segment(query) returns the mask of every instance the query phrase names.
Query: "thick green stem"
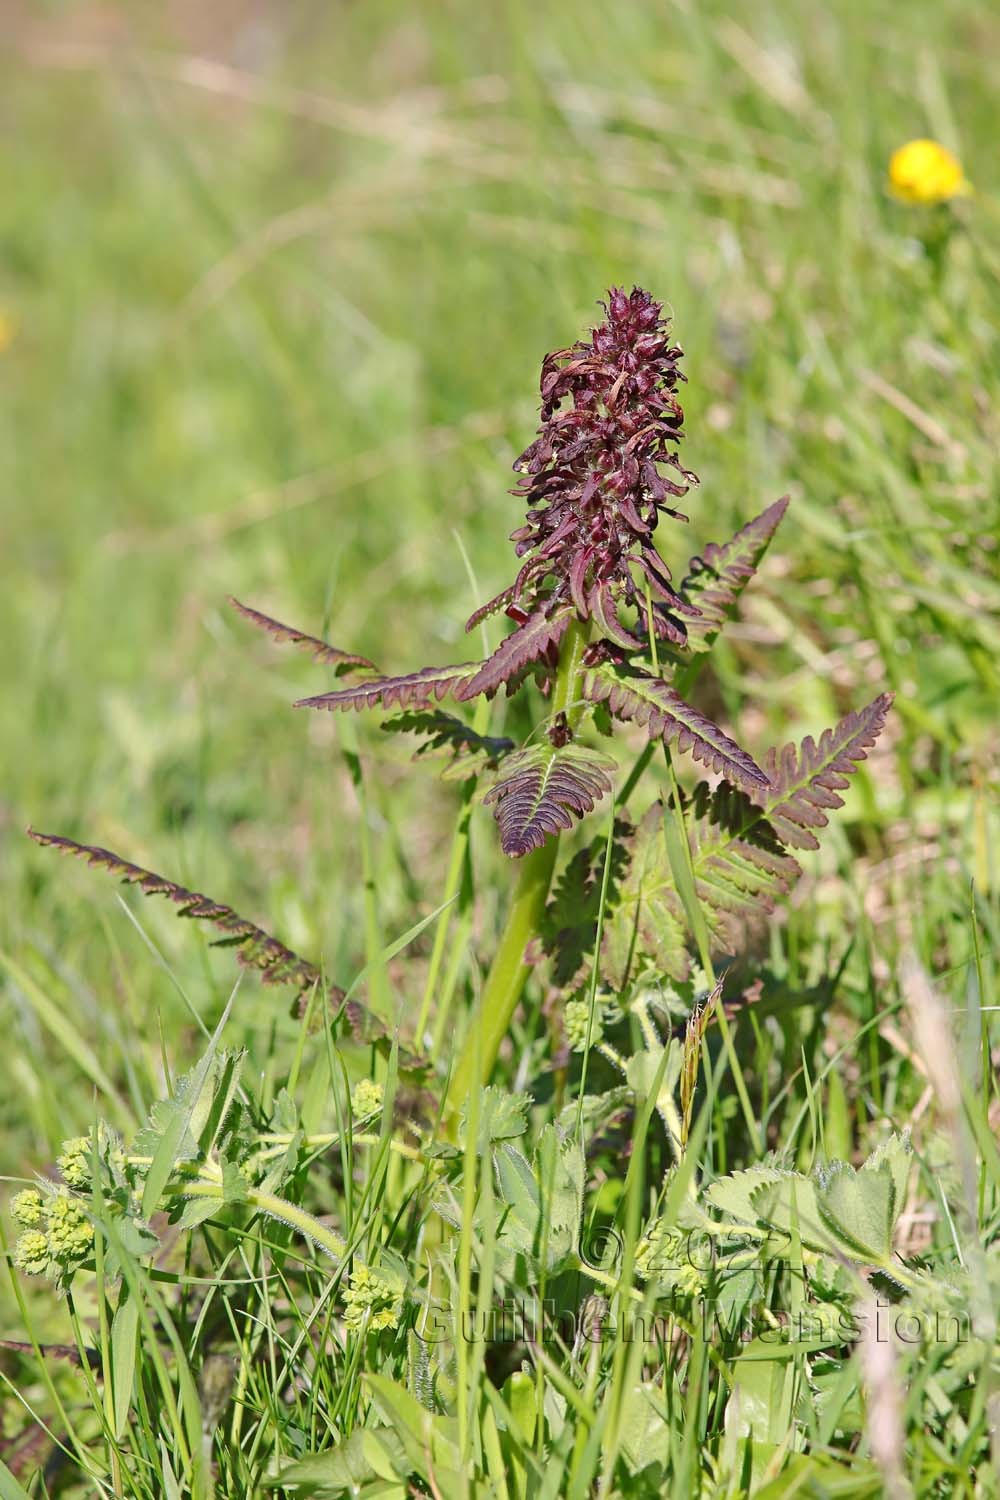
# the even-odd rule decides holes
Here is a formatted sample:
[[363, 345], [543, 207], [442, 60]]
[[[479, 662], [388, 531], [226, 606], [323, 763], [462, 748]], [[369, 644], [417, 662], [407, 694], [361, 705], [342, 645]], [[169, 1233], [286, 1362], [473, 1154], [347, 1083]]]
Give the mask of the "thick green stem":
[[[469, 1030], [449, 1085], [445, 1111], [454, 1115], [464, 1103], [473, 1085], [487, 1081], [519, 1000], [530, 967], [523, 959], [528, 943], [539, 930], [557, 856], [558, 838], [554, 837], [522, 860], [513, 903], [480, 999], [477, 1015]], [[587, 642], [587, 627], [573, 620], [562, 642], [559, 665], [552, 697], [552, 714], [565, 713], [571, 729], [581, 713], [577, 690], [583, 652]]]

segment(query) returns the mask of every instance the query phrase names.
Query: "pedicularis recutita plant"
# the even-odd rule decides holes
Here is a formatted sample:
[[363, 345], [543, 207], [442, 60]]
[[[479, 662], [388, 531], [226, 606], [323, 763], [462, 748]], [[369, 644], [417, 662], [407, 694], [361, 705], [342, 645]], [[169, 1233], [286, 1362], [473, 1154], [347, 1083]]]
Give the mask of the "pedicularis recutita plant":
[[[521, 866], [509, 914], [448, 1089], [448, 1110], [454, 1117], [475, 1080], [488, 1078], [532, 963], [549, 960], [555, 984], [571, 999], [599, 976], [620, 995], [645, 978], [687, 981], [693, 945], [710, 984], [713, 955], [738, 952], [748, 928], [767, 914], [799, 873], [791, 848], [817, 848], [816, 834], [881, 728], [891, 699], [885, 693], [814, 740], [754, 757], [687, 700], [698, 667], [751, 579], [787, 507], [780, 499], [724, 543], [707, 545], [677, 583], [653, 540], [660, 519], [688, 520], [676, 507], [698, 479], [681, 464], [680, 348], [671, 342], [662, 307], [643, 290], [609, 292], [604, 319], [588, 339], [546, 356], [541, 371], [541, 421], [537, 436], [514, 465], [526, 520], [511, 534], [520, 567], [512, 583], [474, 613], [467, 629], [502, 611], [516, 626], [487, 659], [386, 675], [368, 661], [233, 601], [241, 615], [276, 638], [300, 646], [336, 673], [339, 685], [296, 706], [333, 711], [372, 709], [394, 713], [384, 727], [423, 737], [425, 752], [445, 753], [451, 778], [484, 781], [503, 850]], [[37, 840], [87, 857], [221, 928], [264, 979], [308, 991], [320, 983], [320, 970], [226, 906], [129, 863], [110, 851], [36, 833]], [[617, 762], [594, 743], [609, 738], [616, 723], [641, 727], [650, 743], [619, 792], [613, 831], [577, 853], [550, 897], [559, 837], [614, 790]], [[523, 746], [481, 732], [439, 707], [530, 687], [543, 695], [535, 730]], [[670, 796], [632, 826], [625, 806], [656, 742], [665, 746]], [[333, 1000], [364, 1038], [389, 1043], [384, 1025], [333, 986]], [[681, 792], [669, 748], [690, 756], [718, 779]], [[427, 1072], [436, 1065], [403, 1051], [400, 1065]]]

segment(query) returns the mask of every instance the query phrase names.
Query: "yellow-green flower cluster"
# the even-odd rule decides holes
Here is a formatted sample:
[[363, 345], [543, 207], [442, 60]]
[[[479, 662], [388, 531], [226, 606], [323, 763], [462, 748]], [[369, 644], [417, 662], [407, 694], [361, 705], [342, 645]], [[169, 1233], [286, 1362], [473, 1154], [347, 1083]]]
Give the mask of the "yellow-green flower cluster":
[[402, 1288], [364, 1265], [357, 1265], [350, 1278], [344, 1296], [346, 1328], [356, 1334], [365, 1331], [376, 1331], [387, 1328], [396, 1328], [402, 1315], [403, 1305]]
[[15, 1195], [10, 1204], [11, 1213], [17, 1223], [26, 1228], [33, 1228], [41, 1221], [44, 1205], [41, 1194], [36, 1189], [25, 1189]]
[[81, 1136], [63, 1141], [60, 1155], [57, 1158], [56, 1164], [65, 1182], [71, 1187], [79, 1189], [89, 1188], [91, 1184], [92, 1143], [89, 1137]]
[[28, 1189], [16, 1194], [11, 1203], [11, 1213], [24, 1230], [15, 1245], [12, 1258], [15, 1265], [27, 1274], [42, 1275], [55, 1263], [63, 1269], [84, 1258], [90, 1251], [94, 1237], [94, 1230], [78, 1197], [64, 1189], [45, 1197], [36, 1190]]
[[354, 1119], [363, 1119], [381, 1111], [383, 1102], [383, 1090], [382, 1085], [368, 1078], [364, 1078], [357, 1083], [351, 1094], [351, 1111]]
[[43, 1275], [49, 1267], [50, 1257], [48, 1241], [46, 1235], [38, 1230], [26, 1230], [17, 1240], [12, 1255], [14, 1266], [28, 1275]]
[[587, 1050], [588, 1032], [591, 1046], [596, 1046], [603, 1040], [603, 1013], [599, 1003], [595, 1004], [592, 1026], [590, 1020], [591, 1007], [588, 1000], [584, 999], [569, 1000], [564, 1007], [563, 1016], [564, 1033], [568, 1044], [573, 1051], [582, 1052]]
[[643, 1280], [659, 1283], [662, 1288], [668, 1288], [685, 1296], [696, 1296], [705, 1288], [705, 1273], [693, 1262], [691, 1237], [658, 1219], [650, 1225], [637, 1246], [635, 1260], [636, 1271]]
[[45, 1206], [45, 1216], [47, 1224], [49, 1248], [53, 1258], [62, 1261], [77, 1259], [87, 1254], [93, 1241], [94, 1231], [84, 1212], [79, 1200], [67, 1193], [60, 1192], [49, 1199]]

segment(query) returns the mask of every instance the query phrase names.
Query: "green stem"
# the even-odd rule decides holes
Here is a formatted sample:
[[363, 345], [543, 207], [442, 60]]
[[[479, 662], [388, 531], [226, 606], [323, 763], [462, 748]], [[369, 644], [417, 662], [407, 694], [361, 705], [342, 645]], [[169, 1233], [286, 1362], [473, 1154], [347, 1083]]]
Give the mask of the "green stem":
[[[317, 1219], [306, 1211], [278, 1196], [250, 1187], [247, 1191], [245, 1202], [251, 1207], [288, 1225], [316, 1244], [336, 1260], [342, 1260], [348, 1249], [345, 1241], [333, 1233]], [[205, 1197], [224, 1201], [224, 1190], [218, 1181], [202, 1179], [184, 1183], [176, 1189], [184, 1198]]]
[[[552, 837], [540, 848], [524, 857], [508, 919], [481, 995], [477, 1014], [467, 1034], [448, 1089], [445, 1111], [454, 1115], [461, 1108], [474, 1084], [487, 1081], [519, 1000], [530, 967], [523, 959], [529, 940], [538, 932], [552, 879], [558, 848], [558, 837]], [[576, 697], [583, 653], [588, 639], [587, 627], [574, 619], [564, 636], [552, 698], [552, 714], [565, 713], [571, 729], [580, 716], [581, 708]]]

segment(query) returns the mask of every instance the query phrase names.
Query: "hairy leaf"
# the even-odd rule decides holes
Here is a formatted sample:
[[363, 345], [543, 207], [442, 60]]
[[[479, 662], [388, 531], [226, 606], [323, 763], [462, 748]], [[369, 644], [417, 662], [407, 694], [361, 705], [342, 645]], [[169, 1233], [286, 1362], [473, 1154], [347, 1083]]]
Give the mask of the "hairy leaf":
[[771, 750], [764, 761], [771, 785], [769, 789], [751, 791], [751, 799], [760, 808], [783, 842], [796, 848], [815, 849], [820, 846], [813, 830], [827, 825], [827, 812], [844, 804], [839, 792], [847, 787], [849, 777], [878, 738], [893, 700], [893, 693], [883, 693], [861, 710], [847, 714], [834, 728], [825, 730], [817, 743], [808, 735], [798, 747], [789, 743], [781, 751]]
[[300, 700], [293, 706], [334, 711], [361, 710], [379, 707], [386, 709], [393, 707], [423, 709], [430, 707], [450, 693], [455, 694], [458, 688], [476, 675], [480, 667], [479, 662], [448, 666], [423, 668], [416, 672], [398, 677], [379, 677], [362, 681], [355, 685]]
[[492, 806], [500, 831], [502, 848], [509, 856], [520, 857], [541, 846], [549, 836], [571, 827], [574, 817], [583, 817], [612, 787], [610, 775], [616, 763], [597, 752], [572, 744], [559, 748], [544, 743], [516, 753], [506, 760], [500, 779], [485, 793], [484, 803]]
[[309, 635], [274, 619], [230, 596], [229, 602], [243, 617], [272, 636], [277, 642], [288, 642], [309, 653], [321, 664], [334, 666], [338, 675], [357, 669], [376, 670], [372, 662], [360, 655], [346, 652], [332, 646], [320, 639]]
[[700, 615], [686, 621], [689, 648], [696, 652], [706, 651], [733, 612], [740, 595], [759, 565], [775, 532], [785, 513], [789, 502], [787, 496], [774, 503], [746, 525], [724, 544], [708, 544], [703, 555], [691, 559], [688, 573], [680, 588], [685, 601], [700, 610]]
[[507, 738], [483, 735], [453, 716], [441, 710], [418, 710], [406, 712], [382, 724], [383, 731], [395, 733], [407, 733], [428, 737], [415, 754], [421, 758], [449, 756], [450, 760], [443, 773], [444, 779], [452, 780], [476, 776], [485, 769], [496, 769], [501, 759], [515, 749], [515, 742]]
[[751, 757], [710, 720], [686, 702], [664, 680], [642, 673], [621, 676], [608, 664], [602, 662], [588, 671], [583, 682], [583, 695], [594, 703], [606, 702], [611, 713], [620, 720], [643, 725], [651, 739], [660, 738], [666, 743], [676, 742], [677, 748], [713, 770], [746, 787], [767, 787], [768, 779]]
[[468, 681], [457, 688], [455, 695], [461, 702], [483, 694], [491, 698], [505, 683], [510, 689], [527, 666], [554, 653], [572, 617], [573, 611], [568, 604], [550, 613], [540, 610], [531, 615], [519, 628], [509, 635]]

